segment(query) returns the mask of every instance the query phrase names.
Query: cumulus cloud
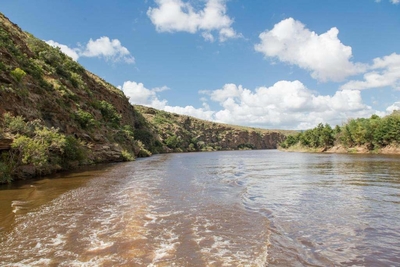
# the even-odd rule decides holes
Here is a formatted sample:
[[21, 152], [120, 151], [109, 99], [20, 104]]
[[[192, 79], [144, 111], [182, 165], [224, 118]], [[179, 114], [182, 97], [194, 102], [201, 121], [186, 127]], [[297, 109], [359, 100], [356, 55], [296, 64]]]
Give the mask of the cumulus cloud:
[[85, 46], [77, 48], [71, 48], [66, 45], [50, 40], [45, 42], [54, 47], [59, 47], [63, 53], [69, 56], [76, 61], [81, 57], [97, 57], [116, 62], [124, 61], [126, 63], [131, 64], [135, 62], [134, 58], [126, 47], [122, 46], [120, 41], [117, 39], [111, 39], [105, 36], [94, 40], [90, 39], [88, 43]]
[[188, 2], [184, 2], [181, 0], [155, 0], [157, 7], [147, 9], [147, 15], [155, 26], [157, 31], [162, 32], [186, 32], [194, 34], [195, 33], [200, 32], [205, 40], [210, 41], [214, 41], [214, 36], [212, 32], [218, 32], [220, 42], [225, 42], [227, 39], [238, 38], [242, 36], [231, 27], [233, 21], [226, 13], [226, 0], [207, 0], [205, 6], [202, 10], [197, 10]]
[[192, 106], [187, 106], [183, 107], [179, 106], [171, 106], [167, 105], [167, 100], [163, 99], [160, 99], [157, 93], [170, 89], [166, 86], [158, 87], [150, 89], [146, 88], [143, 83], [139, 83], [132, 81], [127, 81], [121, 86], [117, 87], [122, 90], [127, 97], [129, 97], [129, 101], [131, 104], [135, 104], [147, 106], [166, 111], [179, 114], [191, 116], [202, 119], [207, 120], [212, 120], [213, 111], [211, 111], [206, 103], [204, 103], [202, 108], [196, 108]]
[[395, 53], [391, 54], [382, 58], [376, 58], [373, 60], [373, 64], [369, 67], [370, 71], [364, 74], [364, 80], [352, 80], [341, 86], [341, 90], [361, 90], [373, 88], [390, 87], [400, 90], [400, 55]]
[[196, 108], [192, 106], [187, 106], [183, 107], [177, 106], [166, 106], [164, 109], [165, 111], [184, 115], [195, 117], [201, 119], [210, 121], [214, 120], [213, 117], [214, 112], [210, 110], [206, 107], [202, 108]]
[[145, 88], [144, 83], [139, 83], [132, 81], [126, 81], [123, 85], [119, 87], [129, 99], [130, 104], [135, 104], [153, 107], [159, 109], [163, 110], [167, 104], [167, 100], [160, 100], [157, 95], [157, 93], [168, 89], [168, 87], [161, 87], [162, 89], [158, 88], [150, 89]]
[[304, 129], [312, 127], [321, 122], [335, 125], [347, 121], [348, 118], [357, 117], [365, 117], [375, 113], [371, 108], [362, 102], [360, 91], [349, 91], [351, 90], [337, 91], [333, 96], [327, 95], [317, 95], [307, 88], [300, 81], [280, 81], [269, 87], [259, 87], [253, 91], [234, 84], [226, 84], [220, 89], [208, 92], [210, 99], [219, 103], [222, 109], [215, 112], [214, 119], [220, 122], [261, 127], [295, 129]]
[[283, 62], [296, 65], [311, 72], [311, 76], [316, 79], [323, 82], [330, 81], [341, 81], [349, 76], [361, 73], [366, 69], [366, 65], [351, 62], [352, 52], [352, 48], [343, 44], [338, 38], [339, 30], [335, 27], [320, 35], [306, 28], [304, 24], [291, 18], [288, 18], [274, 25], [273, 29], [262, 32], [258, 37], [262, 40], [254, 46], [255, 50], [264, 54], [265, 57], [271, 57], [276, 58]]
[[[259, 87], [254, 90], [247, 89], [240, 85], [232, 84], [226, 84], [220, 89], [205, 91], [201, 91], [203, 104], [201, 108], [190, 106], [183, 107], [177, 106], [170, 106], [165, 99], [160, 99], [157, 94], [158, 88], [148, 89], [141, 83], [127, 81], [120, 87], [129, 98], [132, 104], [140, 104], [175, 113], [192, 116], [202, 119], [224, 123], [257, 127], [287, 129], [306, 129], [314, 127], [319, 123], [328, 123], [332, 125], [341, 124], [350, 118], [367, 117], [373, 114], [383, 115], [362, 102], [360, 90], [346, 90], [338, 91], [333, 95], [319, 95], [308, 89], [299, 81], [280, 81], [269, 87]], [[210, 109], [207, 101], [211, 101], [221, 108], [214, 110]]]
[[53, 47], [57, 47], [65, 54], [70, 57], [75, 61], [77, 61], [79, 57], [79, 49], [75, 48], [76, 49], [72, 49], [65, 45], [59, 43], [52, 40], [47, 40], [46, 43]]
[[400, 110], [400, 102], [396, 102], [394, 103], [386, 109], [387, 114], [391, 114], [394, 110]]
[[122, 46], [120, 41], [117, 39], [111, 39], [108, 37], [104, 36], [95, 40], [90, 39], [85, 48], [80, 55], [87, 57], [102, 57], [108, 60], [115, 61], [113, 62], [123, 61], [127, 63], [135, 63], [134, 58], [126, 47]]

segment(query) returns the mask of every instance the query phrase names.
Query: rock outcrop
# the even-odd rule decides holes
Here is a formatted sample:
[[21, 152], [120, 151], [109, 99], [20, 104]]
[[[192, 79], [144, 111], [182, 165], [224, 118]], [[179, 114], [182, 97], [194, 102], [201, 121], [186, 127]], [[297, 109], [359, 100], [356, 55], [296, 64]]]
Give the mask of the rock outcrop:
[[[161, 140], [174, 151], [198, 151], [248, 149], [275, 149], [279, 143], [285, 139], [287, 133], [284, 131], [278, 131], [237, 126], [210, 122], [183, 115], [173, 114], [147, 107], [139, 106], [135, 108], [151, 123], [154, 132], [157, 132]], [[172, 140], [175, 142], [168, 142]]]

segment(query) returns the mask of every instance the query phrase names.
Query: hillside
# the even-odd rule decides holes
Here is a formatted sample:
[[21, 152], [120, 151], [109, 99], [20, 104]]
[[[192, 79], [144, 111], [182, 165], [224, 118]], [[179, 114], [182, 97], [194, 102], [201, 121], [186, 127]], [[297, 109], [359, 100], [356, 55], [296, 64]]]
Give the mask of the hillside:
[[135, 106], [135, 109], [138, 110], [151, 125], [153, 132], [156, 132], [163, 143], [172, 151], [178, 152], [227, 150], [246, 149], [276, 149], [278, 143], [284, 140], [286, 134], [292, 132], [288, 131], [280, 131], [243, 127], [218, 123], [211, 122], [194, 118], [193, 117], [174, 114], [152, 108], [141, 106]]
[[32, 177], [69, 169], [82, 165], [105, 162], [132, 160], [136, 157], [149, 156], [153, 153], [242, 149], [247, 148], [261, 149], [268, 148], [276, 148], [278, 142], [284, 139], [285, 133], [218, 124], [138, 106], [132, 106], [123, 92], [87, 70], [57, 49], [23, 31], [0, 13], [0, 154], [0, 182]]

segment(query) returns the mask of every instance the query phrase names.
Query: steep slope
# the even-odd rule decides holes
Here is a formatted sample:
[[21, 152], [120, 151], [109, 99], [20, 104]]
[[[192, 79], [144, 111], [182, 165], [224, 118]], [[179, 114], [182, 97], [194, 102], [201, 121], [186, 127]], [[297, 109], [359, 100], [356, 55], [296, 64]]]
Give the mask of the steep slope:
[[[152, 146], [156, 139], [147, 129], [146, 122], [130, 103], [121, 91], [88, 71], [57, 49], [23, 31], [0, 13], [0, 123], [0, 148], [2, 152], [0, 167], [0, 174], [4, 180], [14, 177], [29, 177], [69, 168], [82, 164], [111, 161], [131, 160], [135, 155], [146, 155], [150, 154], [140, 141], [134, 139], [135, 130], [147, 133], [148, 145]], [[10, 139], [15, 141], [10, 146]], [[164, 151], [160, 146], [159, 151]]]
[[85, 69], [58, 49], [52, 47], [28, 33], [24, 32], [0, 13], [0, 183], [20, 179], [43, 175], [62, 170], [72, 169], [80, 165], [104, 162], [130, 160], [138, 156], [149, 156], [153, 153], [245, 149], [259, 149], [276, 148], [277, 144], [285, 138], [285, 132], [256, 129], [219, 124], [139, 106], [132, 106], [123, 92]]
[[153, 128], [153, 132], [157, 133], [163, 143], [173, 151], [207, 151], [224, 150], [247, 149], [273, 149], [277, 148], [277, 144], [285, 139], [286, 134], [293, 133], [293, 131], [284, 131], [260, 129], [215, 123], [190, 117], [166, 112], [143, 106], [134, 106], [151, 124]]

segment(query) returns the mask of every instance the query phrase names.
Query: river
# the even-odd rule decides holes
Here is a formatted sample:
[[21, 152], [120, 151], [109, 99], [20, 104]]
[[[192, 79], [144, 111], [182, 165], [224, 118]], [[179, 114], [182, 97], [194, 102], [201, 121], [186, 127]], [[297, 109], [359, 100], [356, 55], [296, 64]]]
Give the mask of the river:
[[255, 151], [243, 151], [165, 154], [126, 163], [112, 164], [34, 181], [0, 187], [0, 266], [400, 266], [400, 156], [287, 153], [274, 150]]

